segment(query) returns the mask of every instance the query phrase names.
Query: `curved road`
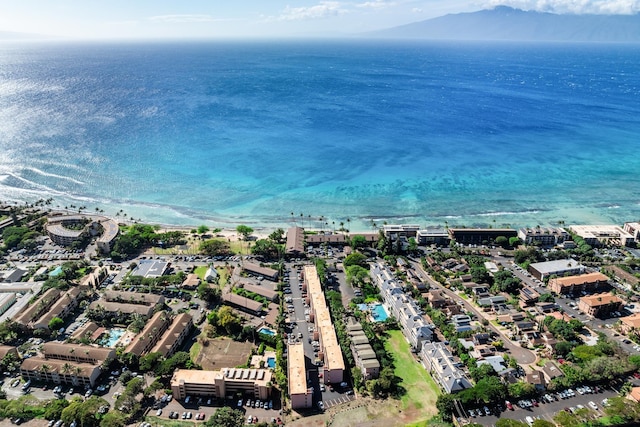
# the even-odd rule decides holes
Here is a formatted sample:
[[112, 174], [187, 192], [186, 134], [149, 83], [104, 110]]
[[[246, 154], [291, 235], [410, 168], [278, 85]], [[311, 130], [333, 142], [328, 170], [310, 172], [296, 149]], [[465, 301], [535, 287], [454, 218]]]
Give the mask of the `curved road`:
[[[499, 335], [504, 343], [504, 347], [509, 351], [510, 355], [516, 359], [520, 365], [529, 365], [535, 362], [537, 357], [535, 353], [513, 342], [498, 329], [493, 324], [489, 323], [488, 328], [490, 329]], [[441, 290], [453, 300], [456, 301], [462, 301], [466, 310], [473, 313], [479, 318], [486, 318], [484, 312], [477, 310], [474, 306], [451, 290], [444, 287], [425, 272], [419, 262], [411, 261], [415, 269], [430, 286], [433, 289], [437, 289]]]

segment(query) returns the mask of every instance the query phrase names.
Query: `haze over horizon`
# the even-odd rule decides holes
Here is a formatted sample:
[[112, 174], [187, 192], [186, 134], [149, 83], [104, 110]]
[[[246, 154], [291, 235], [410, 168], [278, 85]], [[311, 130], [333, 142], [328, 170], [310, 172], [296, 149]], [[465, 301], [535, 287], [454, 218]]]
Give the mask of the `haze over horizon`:
[[521, 9], [555, 13], [590, 14], [632, 14], [640, 12], [640, 0], [586, 0], [579, 2], [571, 0], [369, 0], [347, 1], [319, 0], [281, 1], [242, 0], [233, 3], [198, 0], [179, 2], [166, 0], [133, 2], [122, 0], [100, 3], [70, 0], [52, 2], [44, 0], [24, 0], [20, 2], [1, 0], [0, 31], [43, 35], [50, 37], [76, 39], [168, 39], [213, 38], [288, 37], [312, 36], [335, 37], [362, 33], [407, 24], [454, 13], [471, 12], [503, 5]]

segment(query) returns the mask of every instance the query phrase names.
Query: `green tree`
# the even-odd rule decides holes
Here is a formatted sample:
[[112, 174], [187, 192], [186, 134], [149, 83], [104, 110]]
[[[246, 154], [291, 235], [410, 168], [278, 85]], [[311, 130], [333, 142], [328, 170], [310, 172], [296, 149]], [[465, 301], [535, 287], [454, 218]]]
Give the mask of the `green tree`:
[[151, 371], [156, 369], [162, 358], [161, 353], [153, 352], [139, 358], [139, 369], [143, 372]]
[[63, 410], [69, 405], [69, 401], [65, 399], [57, 399], [47, 402], [45, 407], [44, 418], [48, 420], [56, 420], [60, 419]]
[[211, 229], [205, 225], [200, 225], [197, 229], [197, 233], [202, 234], [208, 233], [207, 232]]
[[352, 284], [350, 285], [356, 286], [364, 284], [369, 278], [369, 271], [359, 265], [352, 265], [345, 268], [346, 278], [347, 283]]
[[517, 237], [514, 236], [509, 238], [509, 246], [511, 247], [515, 247], [520, 245], [521, 244], [521, 240]]
[[229, 243], [225, 241], [220, 239], [210, 239], [201, 243], [199, 247], [199, 251], [204, 254], [211, 256], [228, 255], [230, 252], [230, 248]]
[[100, 423], [100, 427], [125, 427], [127, 424], [127, 416], [121, 412], [117, 410], [111, 410], [106, 414], [104, 415]]
[[242, 427], [244, 424], [244, 417], [243, 413], [238, 410], [228, 407], [223, 407], [218, 409], [217, 409], [213, 416], [211, 416], [209, 420], [204, 423], [209, 427]]
[[344, 259], [343, 264], [345, 268], [354, 265], [358, 265], [361, 267], [368, 269], [369, 267], [366, 256], [359, 252], [355, 251], [350, 254]]
[[362, 247], [366, 247], [367, 246], [367, 242], [366, 238], [362, 235], [355, 235], [351, 237], [350, 242], [351, 247], [355, 250], [356, 250]]
[[244, 241], [248, 240], [248, 238], [254, 231], [251, 227], [244, 225], [238, 225], [236, 228], [237, 233], [241, 235], [242, 235]]
[[551, 293], [544, 293], [539, 296], [539, 302], [555, 302], [555, 299]]
[[48, 325], [50, 331], [56, 331], [60, 329], [64, 324], [64, 322], [61, 318], [57, 317], [53, 317], [50, 321]]
[[284, 246], [271, 239], [258, 239], [254, 244], [250, 251], [255, 255], [258, 255], [271, 260], [276, 260], [280, 258], [280, 254], [284, 251]]
[[532, 427], [555, 427], [555, 424], [549, 421], [540, 419], [535, 419], [532, 425]]
[[495, 239], [494, 243], [498, 246], [500, 246], [504, 248], [508, 247], [509, 243], [509, 241], [507, 237], [505, 236], [497, 236]]
[[437, 410], [438, 408], [438, 414], [446, 421], [450, 421], [453, 413], [455, 410], [455, 401], [456, 399], [454, 395], [450, 394], [439, 394], [437, 398], [436, 405]]
[[208, 282], [203, 282], [198, 285], [196, 292], [199, 298], [205, 301], [209, 304], [215, 304], [220, 301], [221, 293], [220, 289], [216, 286], [210, 286]]

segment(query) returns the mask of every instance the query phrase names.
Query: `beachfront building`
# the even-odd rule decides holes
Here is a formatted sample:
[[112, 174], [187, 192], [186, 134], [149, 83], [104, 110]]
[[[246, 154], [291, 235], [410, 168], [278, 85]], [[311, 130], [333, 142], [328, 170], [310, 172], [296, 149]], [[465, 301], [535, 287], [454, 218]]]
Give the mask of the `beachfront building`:
[[304, 347], [302, 343], [288, 343], [288, 390], [292, 409], [298, 409], [311, 408], [313, 405], [313, 393], [307, 385], [307, 375], [305, 362]]
[[296, 258], [305, 256], [304, 243], [304, 229], [301, 227], [290, 227], [287, 231], [286, 237], [285, 254], [288, 258]]
[[119, 233], [119, 228], [118, 223], [106, 217], [89, 215], [60, 215], [49, 217], [46, 227], [47, 234], [54, 243], [63, 246], [70, 246], [74, 243], [91, 236], [100, 236], [96, 242], [98, 249], [103, 253], [109, 253], [111, 250]]
[[542, 227], [538, 226], [533, 228], [520, 228], [518, 231], [518, 238], [524, 243], [528, 245], [536, 245], [548, 247], [558, 245], [571, 238], [570, 234], [564, 228], [546, 227]]
[[508, 239], [512, 237], [517, 237], [517, 231], [514, 229], [499, 229], [489, 228], [485, 229], [479, 228], [449, 228], [449, 233], [450, 239], [455, 241], [456, 243], [469, 245], [470, 244], [483, 245], [491, 244], [498, 237], [505, 237]]
[[628, 223], [624, 223], [623, 228], [624, 231], [630, 234], [634, 237], [635, 241], [640, 241], [640, 223], [638, 222], [626, 222]]
[[411, 224], [402, 224], [398, 225], [383, 225], [383, 232], [386, 238], [394, 240], [403, 237], [407, 238], [416, 237], [418, 232], [420, 228], [419, 225]]
[[425, 343], [420, 353], [420, 357], [424, 367], [430, 372], [433, 378], [439, 385], [445, 393], [454, 393], [472, 387], [471, 381], [466, 376], [463, 370], [463, 364], [455, 359], [444, 344], [440, 342], [434, 342], [430, 343]]
[[341, 383], [344, 379], [344, 375], [345, 365], [342, 354], [326, 302], [324, 294], [315, 265], [306, 265], [304, 268], [304, 281], [306, 285], [308, 294], [307, 299], [309, 305], [310, 315], [310, 321], [314, 323], [315, 327], [313, 334], [313, 339], [320, 342], [320, 349], [318, 357], [322, 363], [324, 374], [323, 378], [326, 383]]
[[419, 245], [429, 245], [433, 244], [440, 245], [448, 245], [450, 240], [449, 234], [447, 230], [443, 229], [422, 229], [417, 231], [416, 236], [416, 240]]
[[556, 260], [529, 264], [528, 272], [539, 280], [543, 281], [551, 276], [560, 276], [581, 274], [585, 271], [585, 267], [575, 260], [570, 258], [566, 259]]
[[621, 227], [616, 225], [572, 225], [570, 228], [571, 232], [583, 238], [586, 243], [592, 246], [612, 245], [621, 246], [631, 246], [635, 241], [635, 236], [632, 234], [626, 231]]
[[216, 371], [178, 369], [174, 373], [171, 380], [171, 387], [174, 397], [179, 400], [184, 400], [187, 395], [191, 396], [221, 398], [249, 397], [261, 400], [268, 400], [271, 394], [272, 382], [272, 371], [267, 369], [224, 368]]
[[577, 294], [583, 292], [587, 292], [587, 293], [608, 291], [611, 287], [608, 282], [609, 280], [608, 276], [599, 272], [594, 272], [592, 273], [562, 277], [554, 277], [549, 279], [548, 284], [548, 289], [558, 295]]
[[578, 304], [578, 309], [585, 314], [595, 317], [609, 317], [614, 312], [623, 310], [624, 301], [618, 297], [609, 293], [603, 293], [581, 297]]

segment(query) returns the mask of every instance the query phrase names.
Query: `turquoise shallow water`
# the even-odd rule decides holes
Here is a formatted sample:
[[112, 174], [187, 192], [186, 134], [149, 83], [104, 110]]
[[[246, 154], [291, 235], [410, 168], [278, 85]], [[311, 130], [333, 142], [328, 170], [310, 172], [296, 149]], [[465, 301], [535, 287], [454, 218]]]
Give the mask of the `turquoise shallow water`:
[[54, 196], [55, 205], [98, 207], [113, 215], [121, 209], [134, 218], [171, 224], [252, 225], [299, 225], [331, 228], [343, 222], [353, 229], [368, 229], [375, 222], [408, 222], [423, 225], [525, 225], [580, 222], [622, 222], [640, 217], [639, 159], [635, 154], [640, 134], [640, 52], [638, 47], [617, 45], [447, 44], [396, 42], [290, 42], [8, 45], [0, 47], [0, 199], [27, 200]]

